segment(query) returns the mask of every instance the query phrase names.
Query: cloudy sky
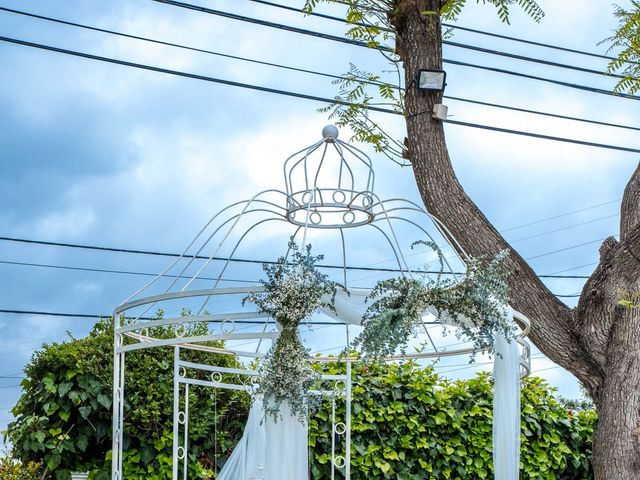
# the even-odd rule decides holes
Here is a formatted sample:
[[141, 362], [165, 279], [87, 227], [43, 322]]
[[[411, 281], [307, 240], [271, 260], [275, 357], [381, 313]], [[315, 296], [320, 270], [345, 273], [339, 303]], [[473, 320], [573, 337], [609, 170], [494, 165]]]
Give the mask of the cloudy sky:
[[[281, 188], [281, 164], [288, 155], [318, 140], [327, 116], [316, 112], [321, 103], [103, 63], [0, 41], [0, 237], [169, 252], [179, 252], [217, 210], [266, 188]], [[601, 240], [617, 233], [619, 202], [626, 181], [638, 162], [638, 154], [447, 125], [447, 140], [455, 168], [466, 190], [539, 274], [587, 275], [593, 270]], [[365, 49], [144, 0], [0, 1], [3, 7], [218, 52], [332, 74], [343, 74], [351, 62], [374, 72], [386, 67], [379, 54]], [[93, 269], [156, 273], [166, 264], [166, 258], [51, 246], [0, 240], [0, 309], [97, 314], [107, 314], [147, 279], [141, 275], [80, 270]], [[332, 97], [336, 92], [329, 79], [111, 35], [0, 11], [0, 35], [127, 61], [323, 97]], [[447, 65], [447, 95], [629, 126], [640, 126], [637, 100], [624, 99], [468, 67]], [[501, 25], [491, 7], [470, 5], [458, 22], [462, 26], [604, 55], [607, 46], [597, 44], [615, 28], [611, 5], [601, 0], [541, 0], [547, 16], [539, 25], [514, 10], [511, 26]], [[0, 430], [11, 418], [8, 410], [18, 397], [21, 369], [41, 343], [64, 339], [66, 330], [79, 337], [91, 329], [92, 320], [34, 315], [0, 314]], [[447, 100], [451, 119], [598, 143], [640, 148], [634, 131], [503, 110]], [[603, 76], [446, 47], [445, 58], [609, 90], [616, 82]], [[244, 0], [200, 0], [197, 5], [342, 36], [344, 25]], [[606, 60], [456, 30], [457, 42], [603, 71]], [[410, 171], [373, 154], [381, 196], [403, 196], [414, 201], [420, 200]], [[571, 375], [536, 356], [532, 367], [567, 396], [580, 395]], [[546, 279], [554, 294], [579, 294], [584, 279]], [[281, 244], [242, 251], [245, 258], [272, 259], [281, 252]], [[380, 114], [387, 129], [401, 137], [404, 129], [399, 119]], [[366, 265], [390, 258], [383, 250], [367, 249]], [[475, 369], [447, 368], [451, 376], [472, 374]], [[303, 0], [275, 0], [299, 8]], [[365, 275], [361, 282], [374, 282], [377, 278]], [[339, 16], [340, 9], [320, 9]], [[576, 298], [562, 297], [571, 306]]]

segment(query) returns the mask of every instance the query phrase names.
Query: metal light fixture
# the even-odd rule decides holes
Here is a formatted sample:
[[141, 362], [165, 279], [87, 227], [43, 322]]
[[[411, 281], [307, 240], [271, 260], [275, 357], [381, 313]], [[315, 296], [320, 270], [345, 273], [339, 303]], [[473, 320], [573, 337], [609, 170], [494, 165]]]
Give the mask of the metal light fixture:
[[416, 77], [417, 89], [425, 91], [444, 91], [446, 84], [446, 72], [442, 70], [420, 69]]

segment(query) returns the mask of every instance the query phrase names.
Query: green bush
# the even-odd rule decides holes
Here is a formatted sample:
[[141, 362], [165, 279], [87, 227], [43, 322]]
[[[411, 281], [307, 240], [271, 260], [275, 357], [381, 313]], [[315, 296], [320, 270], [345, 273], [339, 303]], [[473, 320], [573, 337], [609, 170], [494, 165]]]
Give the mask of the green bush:
[[[467, 381], [451, 381], [440, 377], [431, 369], [407, 363], [387, 365], [366, 364], [355, 366], [352, 411], [352, 480], [379, 480], [492, 479], [492, 386], [490, 374], [481, 374]], [[16, 420], [10, 424], [5, 436], [13, 444], [13, 455], [27, 466], [29, 461], [41, 462], [51, 478], [68, 480], [71, 471], [90, 471], [92, 480], [110, 480], [112, 349], [112, 332], [110, 322], [99, 322], [88, 337], [44, 346], [27, 366], [23, 394], [13, 410]], [[167, 480], [171, 478], [172, 428], [173, 350], [168, 348], [127, 353], [124, 464], [125, 480]], [[587, 480], [592, 478], [590, 466], [591, 439], [596, 419], [593, 411], [572, 412], [555, 399], [553, 390], [537, 377], [524, 379], [522, 393], [521, 479]], [[211, 389], [190, 386], [190, 479], [214, 478], [214, 462], [220, 464], [231, 451], [243, 429], [249, 402], [247, 396], [238, 392], [218, 390], [215, 406]], [[330, 480], [331, 424], [331, 403], [325, 400], [320, 410], [310, 421], [311, 470], [313, 480]], [[234, 357], [184, 350], [183, 358], [195, 362], [238, 367]], [[325, 367], [326, 373], [342, 373], [344, 365], [330, 364]], [[344, 418], [344, 401], [336, 403], [338, 418]], [[173, 332], [161, 329], [150, 333], [163, 336]], [[203, 327], [193, 327], [196, 334]]]
[[[355, 369], [354, 400], [352, 406], [352, 480], [392, 479], [396, 480], [477, 479], [493, 478], [492, 451], [492, 383], [489, 374], [480, 374], [471, 380], [451, 381], [440, 377], [430, 368], [419, 367], [412, 362], [399, 365], [362, 365]], [[592, 411], [574, 413], [566, 410], [553, 396], [553, 390], [537, 377], [524, 379], [522, 392], [521, 479], [586, 480], [592, 478], [590, 466], [591, 438], [595, 424], [595, 415]], [[325, 401], [323, 408], [310, 422], [310, 443], [313, 448], [312, 475], [314, 479], [330, 479], [331, 442], [330, 403]], [[344, 402], [337, 402], [336, 416], [344, 419]], [[330, 366], [331, 373], [339, 373], [340, 366]]]
[[[42, 346], [25, 369], [27, 379], [22, 381], [23, 393], [12, 411], [17, 420], [9, 424], [4, 438], [12, 443], [14, 456], [23, 461], [42, 461], [50, 478], [68, 480], [72, 471], [91, 472], [90, 478], [97, 480], [110, 480], [110, 458], [112, 419], [113, 334], [111, 322], [106, 320], [98, 323], [88, 337]], [[128, 480], [157, 480], [170, 478], [172, 453], [173, 387], [173, 348], [157, 348], [152, 350], [127, 353], [124, 451], [123, 462]], [[206, 387], [190, 386], [190, 478], [211, 478], [210, 471], [215, 462], [214, 451], [222, 458], [230, 452], [242, 433], [250, 399], [245, 393], [232, 391], [218, 391], [216, 402]], [[238, 361], [232, 356], [182, 349], [182, 358], [189, 361], [238, 368]], [[157, 336], [174, 335], [169, 326], [149, 332]], [[188, 328], [186, 334], [202, 334], [206, 329], [205, 324]], [[213, 425], [218, 424], [217, 437], [214, 442]]]
[[0, 480], [33, 480], [39, 478], [42, 468], [40, 463], [32, 462], [23, 463], [14, 459], [9, 456], [2, 456], [0, 459]]

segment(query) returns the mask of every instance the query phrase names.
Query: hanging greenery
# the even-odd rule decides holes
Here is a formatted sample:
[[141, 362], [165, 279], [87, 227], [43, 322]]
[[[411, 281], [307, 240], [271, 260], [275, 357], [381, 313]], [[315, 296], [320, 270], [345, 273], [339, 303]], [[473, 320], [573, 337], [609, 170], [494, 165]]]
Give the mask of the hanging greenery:
[[[367, 298], [373, 301], [363, 316], [364, 329], [354, 342], [364, 357], [379, 359], [394, 354], [399, 347], [404, 354], [411, 337], [417, 333], [417, 328], [422, 325], [424, 313], [429, 309], [435, 313], [438, 320], [445, 320], [456, 325], [456, 336], [471, 341], [476, 349], [486, 348], [492, 345], [495, 332], [501, 333], [510, 341], [516, 336], [512, 325], [506, 321], [504, 307], [508, 302], [508, 288], [507, 281], [509, 273], [505, 266], [508, 252], [504, 251], [491, 260], [481, 257], [469, 260], [463, 280], [444, 279], [439, 274], [436, 279], [426, 277], [419, 279], [404, 276], [378, 282]], [[438, 257], [442, 272], [444, 259], [441, 251], [434, 243], [420, 241], [411, 245], [422, 244], [434, 250]]]
[[298, 328], [303, 321], [311, 316], [318, 308], [323, 307], [335, 311], [334, 303], [337, 290], [342, 287], [317, 270], [315, 263], [325, 258], [321, 255], [315, 256], [311, 255], [311, 245], [307, 245], [304, 252], [300, 252], [297, 245], [291, 239], [289, 246], [291, 257], [280, 257], [276, 263], [262, 265], [268, 280], [260, 280], [264, 290], [250, 294], [242, 301], [255, 303], [261, 313], [266, 313], [276, 320], [281, 334], [258, 366], [257, 393], [262, 395], [265, 414], [271, 416], [276, 422], [279, 418], [279, 409], [283, 401], [288, 402], [292, 412], [303, 422], [312, 403], [307, 391], [319, 377], [308, 362], [309, 350], [303, 345], [299, 335]]

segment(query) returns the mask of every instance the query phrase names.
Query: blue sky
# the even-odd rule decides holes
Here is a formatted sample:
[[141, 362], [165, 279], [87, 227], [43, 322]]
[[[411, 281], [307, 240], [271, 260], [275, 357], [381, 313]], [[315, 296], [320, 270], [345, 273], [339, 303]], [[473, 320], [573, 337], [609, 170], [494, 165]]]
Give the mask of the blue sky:
[[[289, 154], [317, 140], [327, 118], [316, 111], [323, 104], [100, 63], [0, 42], [0, 236], [173, 252], [181, 250], [211, 215], [228, 204], [281, 183], [281, 164]], [[638, 161], [639, 155], [451, 126], [446, 127], [449, 148], [457, 172], [465, 189], [510, 241], [539, 273], [590, 274], [598, 257], [599, 240], [617, 233], [619, 202], [625, 183]], [[146, 0], [4, 1], [1, 6], [246, 57], [336, 74], [346, 71], [350, 62], [372, 71], [385, 67], [379, 54], [355, 47], [184, 10]], [[329, 80], [72, 28], [0, 12], [0, 35], [184, 71], [326, 97], [336, 93]], [[142, 277], [11, 265], [0, 264], [0, 308], [105, 314], [145, 281]], [[639, 127], [637, 102], [479, 70], [447, 66], [449, 95]], [[599, 0], [542, 0], [547, 16], [538, 25], [514, 9], [511, 27], [499, 23], [492, 8], [471, 4], [459, 21], [460, 25], [603, 54], [607, 47], [596, 45], [615, 28], [611, 5]], [[560, 120], [447, 101], [453, 119], [603, 143], [640, 147], [633, 131]], [[64, 339], [66, 330], [80, 337], [92, 327], [89, 320], [0, 314], [0, 376], [16, 377], [41, 342]], [[167, 263], [161, 258], [0, 242], [0, 261], [157, 272]], [[446, 47], [445, 57], [609, 89], [615, 84], [611, 79]], [[241, 0], [199, 0], [201, 5], [339, 35], [345, 30], [339, 24]], [[605, 61], [458, 31], [455, 41], [602, 70], [607, 66]], [[420, 200], [411, 173], [373, 154], [382, 195]], [[569, 397], [579, 395], [571, 375], [538, 357], [532, 367]], [[18, 378], [0, 378], [0, 430], [10, 418], [9, 408], [19, 396]], [[583, 283], [581, 279], [550, 279], [547, 284], [558, 294], [578, 294]], [[381, 115], [377, 118], [402, 139], [402, 120]], [[272, 258], [281, 252], [277, 248], [245, 252], [251, 258]], [[369, 264], [389, 257], [388, 253], [371, 251]], [[581, 211], [516, 229], [512, 228], [577, 210]], [[302, 0], [280, 0], [299, 8]], [[472, 375], [472, 368], [454, 374]]]

